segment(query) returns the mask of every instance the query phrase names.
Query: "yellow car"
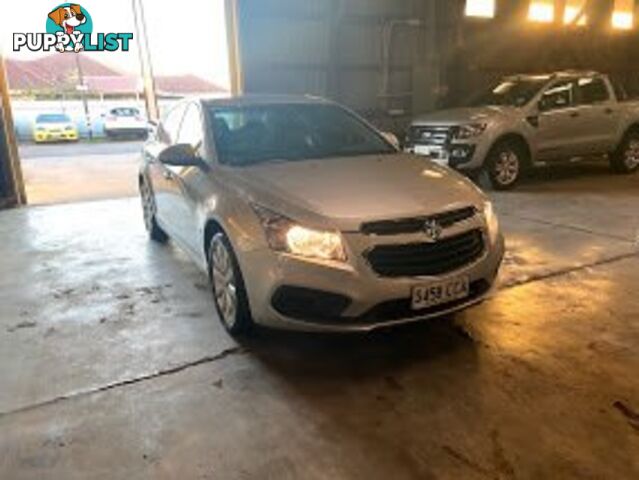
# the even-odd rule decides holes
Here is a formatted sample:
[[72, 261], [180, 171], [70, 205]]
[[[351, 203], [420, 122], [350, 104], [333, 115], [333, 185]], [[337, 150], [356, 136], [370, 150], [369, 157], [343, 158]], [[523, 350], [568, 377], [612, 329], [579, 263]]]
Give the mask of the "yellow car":
[[68, 115], [56, 113], [38, 115], [35, 121], [33, 132], [34, 141], [38, 143], [64, 141], [77, 141], [79, 137], [78, 131], [76, 126]]

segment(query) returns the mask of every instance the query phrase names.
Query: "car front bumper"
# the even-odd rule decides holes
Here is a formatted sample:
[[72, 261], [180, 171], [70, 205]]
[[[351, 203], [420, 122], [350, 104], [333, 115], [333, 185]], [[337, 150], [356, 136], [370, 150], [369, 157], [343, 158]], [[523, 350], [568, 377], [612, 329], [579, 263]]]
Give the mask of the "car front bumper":
[[[483, 143], [459, 142], [450, 145], [433, 147], [414, 145], [410, 145], [405, 148], [405, 152], [425, 156], [436, 162], [460, 171], [472, 171], [481, 168], [488, 153], [488, 147]], [[430, 148], [432, 148], [432, 153], [423, 153]]]
[[106, 135], [111, 136], [129, 136], [146, 137], [149, 132], [148, 128], [141, 126], [134, 127], [105, 127], [104, 131]]
[[[363, 332], [437, 317], [465, 309], [484, 300], [494, 285], [504, 254], [504, 240], [500, 233], [491, 241], [486, 233], [485, 251], [479, 259], [461, 268], [443, 275], [430, 277], [382, 277], [375, 273], [361, 254], [352, 256], [348, 265], [330, 265], [275, 253], [269, 250], [261, 250], [243, 253], [238, 257], [244, 277], [252, 313], [256, 323], [275, 328], [314, 332]], [[411, 307], [412, 292], [415, 286], [429, 286], [467, 276], [471, 286], [470, 295], [466, 298], [421, 311], [414, 311]], [[361, 234], [344, 234], [346, 242], [360, 252], [366, 249]], [[282, 297], [293, 298], [293, 304], [287, 307]]]

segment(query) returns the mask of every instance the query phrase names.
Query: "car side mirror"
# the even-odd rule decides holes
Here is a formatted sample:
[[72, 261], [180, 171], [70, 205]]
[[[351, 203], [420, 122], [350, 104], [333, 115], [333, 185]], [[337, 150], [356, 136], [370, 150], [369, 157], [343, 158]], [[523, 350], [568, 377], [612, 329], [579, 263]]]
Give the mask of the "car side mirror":
[[401, 145], [399, 140], [396, 135], [391, 132], [381, 132], [382, 136], [397, 149], [401, 149]]
[[177, 144], [169, 147], [162, 151], [158, 157], [158, 160], [163, 164], [169, 166], [194, 167], [204, 169], [208, 168], [206, 164], [197, 154], [191, 145], [185, 144]]

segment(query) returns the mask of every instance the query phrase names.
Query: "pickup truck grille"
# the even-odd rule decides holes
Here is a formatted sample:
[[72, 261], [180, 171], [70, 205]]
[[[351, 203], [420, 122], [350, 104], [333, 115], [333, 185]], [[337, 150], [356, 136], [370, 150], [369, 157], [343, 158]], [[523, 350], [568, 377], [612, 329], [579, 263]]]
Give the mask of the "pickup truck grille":
[[376, 246], [365, 255], [373, 270], [382, 277], [412, 277], [441, 275], [454, 271], [472, 263], [480, 258], [485, 249], [484, 240], [481, 230], [476, 229], [433, 243], [416, 243], [396, 245], [384, 245]]
[[423, 231], [425, 223], [430, 220], [435, 220], [444, 228], [448, 228], [458, 223], [474, 217], [477, 212], [473, 206], [434, 215], [393, 220], [385, 220], [366, 223], [361, 226], [361, 232], [366, 235], [378, 235], [383, 236], [408, 234], [417, 233]]
[[409, 130], [409, 140], [411, 144], [416, 145], [443, 146], [442, 147], [446, 146], [450, 143], [452, 135], [452, 127], [426, 126], [412, 126]]

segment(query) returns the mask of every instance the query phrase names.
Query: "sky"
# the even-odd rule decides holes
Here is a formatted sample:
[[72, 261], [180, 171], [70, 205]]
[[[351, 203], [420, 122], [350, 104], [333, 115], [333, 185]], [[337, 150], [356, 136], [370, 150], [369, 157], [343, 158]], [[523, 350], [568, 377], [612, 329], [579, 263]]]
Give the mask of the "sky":
[[[143, 0], [145, 10], [153, 67], [156, 75], [171, 75], [194, 74], [228, 89], [229, 84], [227, 42], [225, 29], [224, 0], [180, 0], [176, 3], [157, 0]], [[125, 73], [140, 74], [139, 53], [132, 10], [132, 0], [79, 0], [79, 4], [88, 11], [92, 18], [95, 32], [135, 33], [130, 52], [91, 52], [98, 60]], [[44, 32], [48, 13], [62, 3], [58, 0], [22, 0], [20, 15], [3, 15], [0, 21], [0, 38], [4, 54], [9, 58], [24, 60], [37, 58], [43, 54], [24, 51], [14, 53], [12, 49], [13, 33]]]

